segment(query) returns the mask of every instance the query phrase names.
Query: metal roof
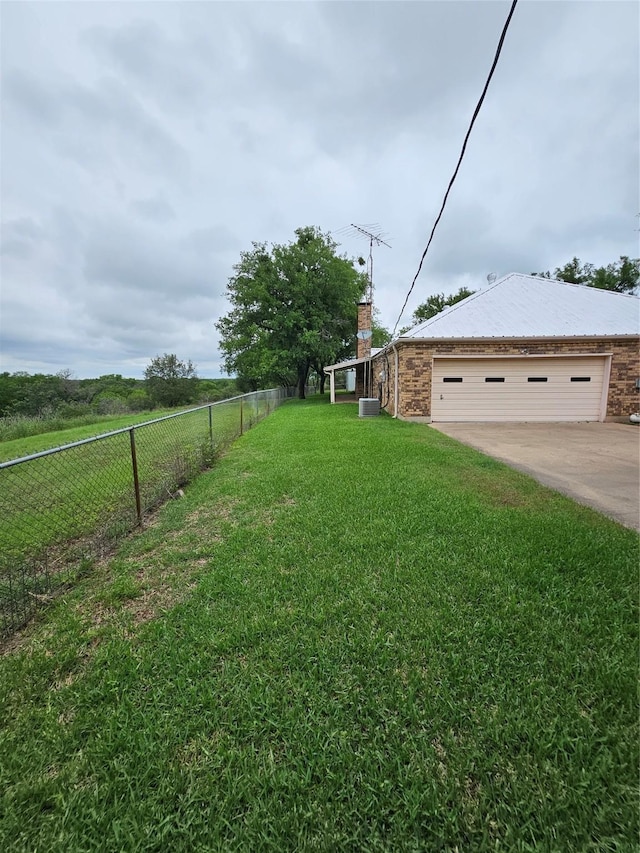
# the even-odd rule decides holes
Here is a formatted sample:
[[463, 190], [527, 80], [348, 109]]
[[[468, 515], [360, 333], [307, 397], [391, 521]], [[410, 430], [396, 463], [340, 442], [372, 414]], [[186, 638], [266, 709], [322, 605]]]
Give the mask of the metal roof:
[[329, 372], [339, 370], [352, 368], [359, 364], [362, 364], [371, 360], [374, 356], [380, 352], [382, 348], [372, 348], [370, 356], [359, 358], [349, 360], [324, 367], [324, 372]]
[[640, 333], [640, 298], [638, 297], [542, 277], [510, 273], [417, 326], [401, 337], [419, 339], [545, 337], [568, 337], [636, 335]]

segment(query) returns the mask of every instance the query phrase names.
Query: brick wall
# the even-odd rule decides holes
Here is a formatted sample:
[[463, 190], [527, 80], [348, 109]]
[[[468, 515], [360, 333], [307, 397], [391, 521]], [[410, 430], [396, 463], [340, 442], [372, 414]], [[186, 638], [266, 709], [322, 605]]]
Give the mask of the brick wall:
[[[640, 338], [615, 340], [610, 338], [575, 340], [556, 339], [547, 341], [531, 339], [504, 341], [479, 341], [475, 342], [433, 341], [401, 343], [397, 345], [399, 365], [400, 387], [398, 417], [430, 417], [432, 359], [434, 355], [521, 355], [524, 348], [531, 355], [570, 353], [583, 354], [613, 353], [610, 374], [606, 419], [627, 418], [630, 413], [640, 409], [640, 394], [635, 387], [636, 378], [640, 378]], [[389, 369], [384, 358], [376, 357], [373, 363], [373, 374], [377, 383], [380, 370], [385, 369], [388, 376], [382, 388], [382, 403], [390, 414], [395, 415], [394, 398], [395, 356], [391, 349], [387, 354]]]
[[395, 354], [393, 350], [388, 350], [380, 356], [373, 359], [372, 366], [373, 396], [378, 397], [381, 401], [381, 406], [390, 414], [395, 415]]
[[[372, 307], [371, 302], [363, 302], [358, 304], [358, 310], [357, 331], [372, 330]], [[356, 355], [357, 358], [368, 358], [371, 353], [371, 336], [365, 340], [358, 337]]]

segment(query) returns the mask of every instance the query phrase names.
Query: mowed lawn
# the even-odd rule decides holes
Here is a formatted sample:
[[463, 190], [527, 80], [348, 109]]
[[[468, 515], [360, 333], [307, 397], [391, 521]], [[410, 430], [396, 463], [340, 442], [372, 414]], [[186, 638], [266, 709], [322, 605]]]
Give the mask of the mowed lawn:
[[146, 530], [128, 540], [113, 559], [100, 565], [5, 650], [1, 663], [0, 850], [22, 851], [498, 850], [635, 851], [638, 837], [638, 709], [636, 695], [638, 647], [638, 535], [429, 428], [381, 417], [360, 421], [355, 404], [333, 406], [314, 400], [287, 403], [233, 445], [226, 455], [158, 513]]
[[[109, 527], [121, 528], [135, 520], [135, 504], [129, 427], [136, 425], [137, 464], [143, 509], [154, 506], [160, 497], [166, 497], [184, 472], [199, 471], [205, 458], [225, 447], [240, 433], [241, 423], [246, 429], [266, 414], [266, 403], [246, 400], [241, 421], [240, 399], [212, 403], [211, 437], [209, 433], [209, 410], [201, 407], [151, 419], [149, 414], [123, 417], [104, 424], [99, 440], [26, 462], [0, 471], [0, 517], [4, 520], [0, 532], [0, 581], [15, 570], [16, 559], [47, 547], [58, 546], [77, 538], [87, 539]], [[8, 460], [97, 436], [94, 424], [63, 431], [37, 435], [0, 444], [0, 459], [5, 455]], [[108, 434], [119, 429], [119, 434]]]

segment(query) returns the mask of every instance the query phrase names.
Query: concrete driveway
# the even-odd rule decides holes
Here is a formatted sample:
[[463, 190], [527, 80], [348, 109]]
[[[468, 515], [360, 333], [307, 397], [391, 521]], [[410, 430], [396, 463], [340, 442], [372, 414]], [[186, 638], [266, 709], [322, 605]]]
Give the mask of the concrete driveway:
[[577, 501], [592, 507], [628, 527], [640, 529], [640, 429], [637, 425], [616, 423], [563, 423], [519, 424], [485, 423], [474, 424], [450, 423], [437, 423], [430, 426], [451, 437], [530, 475], [545, 485], [565, 494]]

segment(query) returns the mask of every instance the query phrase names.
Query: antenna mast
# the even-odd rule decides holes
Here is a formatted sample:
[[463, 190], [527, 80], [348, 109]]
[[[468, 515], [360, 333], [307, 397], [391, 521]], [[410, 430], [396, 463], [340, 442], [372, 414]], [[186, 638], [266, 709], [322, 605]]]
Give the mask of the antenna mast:
[[373, 248], [374, 244], [377, 246], [383, 245], [391, 249], [391, 245], [382, 238], [386, 236], [377, 223], [360, 225], [351, 224], [340, 229], [335, 233], [366, 238], [369, 242], [369, 255], [367, 261], [367, 273], [368, 283], [367, 290], [365, 294], [365, 300], [373, 305]]

